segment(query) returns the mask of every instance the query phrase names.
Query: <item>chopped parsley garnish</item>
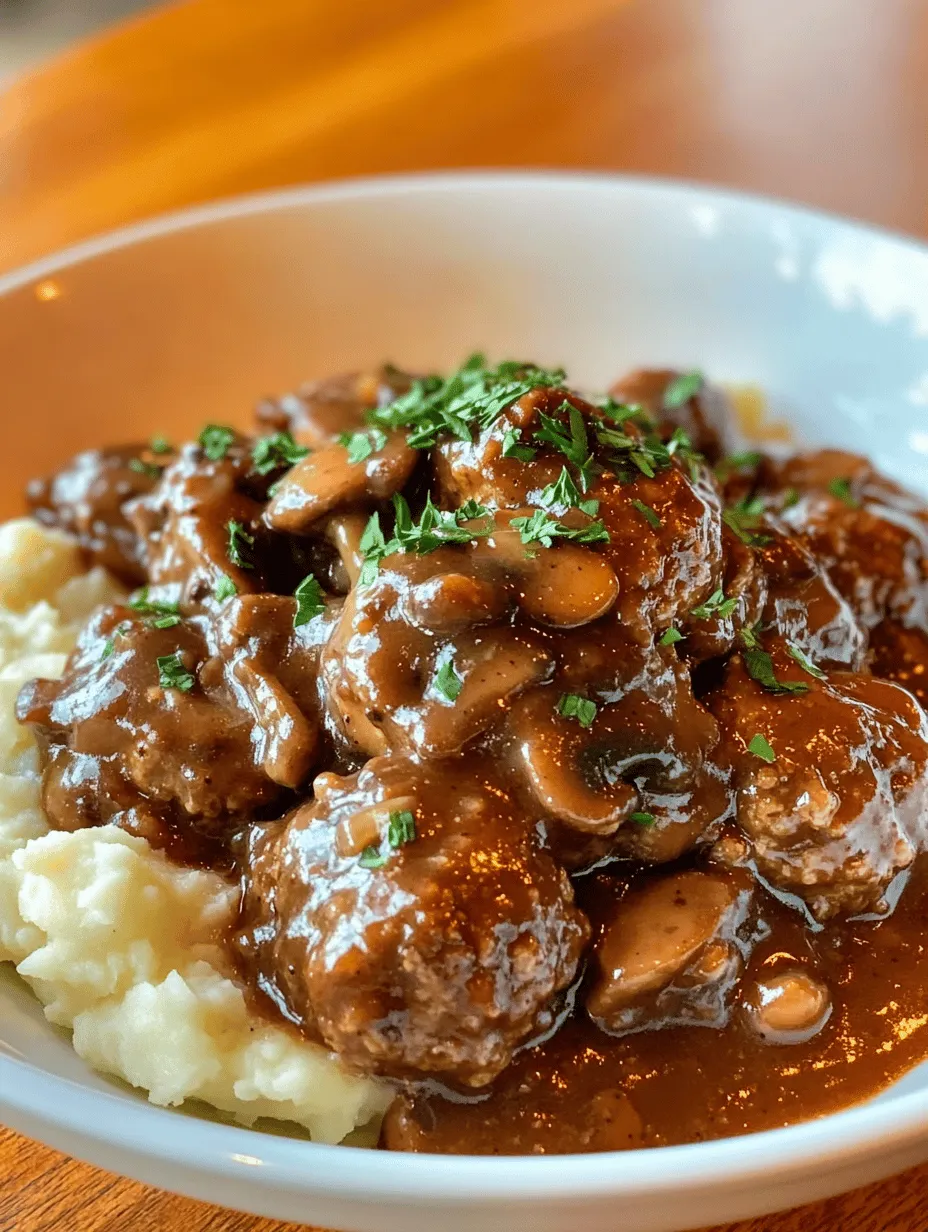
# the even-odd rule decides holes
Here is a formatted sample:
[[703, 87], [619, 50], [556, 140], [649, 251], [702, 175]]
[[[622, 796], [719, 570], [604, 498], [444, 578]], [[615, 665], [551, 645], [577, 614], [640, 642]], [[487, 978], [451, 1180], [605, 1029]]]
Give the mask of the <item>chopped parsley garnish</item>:
[[151, 621], [152, 627], [160, 629], [166, 629], [174, 627], [182, 622], [180, 615], [165, 615], [155, 618]]
[[168, 439], [162, 435], [157, 435], [151, 438], [149, 445], [151, 452], [157, 455], [164, 455], [174, 452], [174, 448]]
[[609, 396], [597, 405], [603, 415], [617, 423], [622, 424], [629, 421], [633, 421], [646, 430], [651, 431], [655, 430], [656, 425], [644, 407], [639, 404], [628, 404], [618, 402]]
[[726, 598], [722, 589], [718, 588], [713, 592], [704, 604], [698, 606], [691, 610], [690, 615], [696, 620], [706, 620], [716, 617], [722, 620], [728, 619], [738, 606], [738, 598]]
[[358, 862], [361, 867], [372, 869], [382, 868], [387, 862], [388, 855], [376, 846], [372, 845], [365, 848], [359, 857]]
[[232, 579], [226, 574], [221, 574], [216, 583], [213, 592], [214, 599], [219, 602], [223, 602], [234, 597], [239, 593], [236, 585]]
[[449, 703], [453, 704], [460, 695], [463, 685], [463, 680], [454, 667], [451, 653], [446, 653], [433, 680], [434, 689]]
[[787, 640], [786, 647], [788, 653], [801, 668], [810, 675], [817, 679], [826, 679], [826, 673], [821, 669], [811, 662], [801, 649], [793, 642]]
[[321, 586], [313, 574], [309, 574], [297, 587], [294, 594], [297, 601], [297, 606], [293, 622], [294, 628], [298, 628], [308, 623], [315, 617], [325, 610], [324, 594]]
[[562, 694], [555, 709], [562, 716], [569, 719], [576, 719], [582, 727], [589, 728], [596, 716], [598, 708], [594, 702], [577, 694]]
[[699, 392], [704, 382], [703, 374], [698, 369], [676, 377], [667, 387], [664, 392], [663, 399], [664, 408], [675, 409], [682, 406]]
[[369, 519], [359, 542], [360, 551], [363, 557], [363, 563], [359, 578], [359, 585], [364, 586], [372, 584], [376, 577], [380, 562], [387, 553], [387, 544], [380, 525], [379, 514], [375, 512]]
[[281, 431], [270, 436], [261, 438], [255, 443], [252, 452], [252, 461], [257, 474], [266, 475], [277, 469], [291, 467], [309, 454], [310, 450], [306, 447], [299, 445], [288, 431]]
[[157, 662], [160, 686], [164, 689], [177, 689], [183, 692], [188, 692], [194, 687], [195, 677], [186, 668], [177, 651], [172, 654], [158, 657]]
[[650, 526], [656, 529], [661, 526], [661, 519], [652, 507], [637, 499], [633, 499], [630, 503], [644, 518]]
[[199, 433], [198, 442], [208, 460], [215, 461], [222, 461], [226, 456], [229, 449], [236, 439], [236, 434], [234, 430], [224, 425], [209, 424]]
[[648, 812], [633, 812], [630, 816], [631, 821], [639, 825], [646, 827], [651, 827], [656, 823], [656, 819], [654, 815]]
[[577, 468], [582, 491], [588, 491], [593, 474], [593, 460], [589, 445], [585, 420], [580, 410], [565, 400], [559, 409], [568, 413], [568, 426], [541, 411], [539, 417], [542, 426], [535, 431], [533, 438], [536, 442], [548, 444], [561, 453]]
[[552, 546], [555, 539], [559, 538], [583, 544], [591, 544], [610, 541], [610, 535], [600, 520], [590, 522], [587, 526], [575, 529], [568, 528], [543, 509], [537, 509], [529, 516], [524, 516], [512, 519], [510, 525], [519, 531], [522, 543], [527, 545], [537, 542], [548, 548]]
[[172, 601], [152, 599], [150, 595], [149, 587], [145, 586], [135, 595], [128, 600], [127, 604], [132, 610], [144, 615], [176, 615], [179, 611], [179, 605], [177, 601]]
[[772, 543], [772, 535], [757, 532], [757, 528], [761, 526], [765, 508], [762, 498], [756, 496], [749, 498], [745, 498], [723, 512], [722, 517], [725, 523], [746, 546], [760, 547]]
[[387, 840], [391, 847], [395, 849], [415, 840], [416, 836], [415, 818], [412, 812], [408, 810], [390, 812], [387, 833]]
[[227, 523], [228, 539], [227, 551], [230, 562], [240, 568], [250, 570], [254, 568], [254, 564], [248, 557], [249, 552], [255, 543], [255, 537], [245, 530], [244, 524], [233, 519]]
[[859, 502], [854, 496], [851, 489], [851, 481], [849, 477], [838, 477], [831, 480], [828, 485], [828, 489], [829, 493], [849, 507], [855, 509], [860, 507]]
[[602, 446], [615, 452], [616, 456], [613, 460], [619, 479], [623, 482], [629, 482], [637, 477], [628, 468], [630, 464], [648, 478], [654, 478], [659, 471], [670, 467], [674, 456], [686, 463], [691, 477], [695, 479], [703, 459], [701, 454], [693, 449], [689, 436], [682, 428], [676, 428], [666, 443], [652, 432], [642, 436], [633, 434], [598, 423], [594, 429], [598, 441]]
[[123, 635], [128, 632], [131, 626], [129, 624], [123, 623], [114, 629], [110, 637], [104, 643], [103, 649], [101, 653], [101, 659], [105, 660], [112, 656], [115, 650], [115, 639]]
[[379, 428], [374, 427], [367, 430], [340, 434], [337, 443], [347, 450], [349, 464], [358, 464], [364, 461], [383, 448], [387, 442], [387, 434]]
[[417, 449], [430, 449], [441, 435], [450, 435], [467, 442], [472, 440], [472, 425], [482, 430], [489, 428], [506, 407], [537, 387], [557, 387], [563, 384], [565, 373], [561, 370], [546, 370], [515, 361], [505, 361], [491, 369], [482, 354], [475, 354], [446, 378], [434, 375], [413, 382], [411, 389], [386, 406], [374, 409], [367, 416], [369, 423], [388, 429], [409, 428], [407, 443]]
[[750, 470], [760, 465], [764, 456], [758, 451], [751, 450], [732, 454], [722, 458], [715, 468], [715, 474], [719, 479], [724, 481], [737, 471]]
[[134, 472], [149, 478], [156, 479], [160, 478], [163, 469], [156, 464], [147, 462], [140, 458], [131, 458], [128, 463], [128, 468]]
[[800, 499], [800, 493], [795, 487], [787, 488], [784, 494], [783, 505], [783, 509], [791, 508], [798, 504]]
[[809, 685], [803, 682], [780, 681], [776, 676], [771, 655], [758, 645], [753, 645], [742, 650], [742, 658], [749, 675], [767, 691], [777, 694], [803, 694], [809, 692]]
[[576, 507], [589, 516], [595, 516], [599, 508], [599, 500], [583, 500], [580, 492], [566, 467], [562, 467], [560, 475], [555, 482], [546, 486], [540, 493], [539, 503], [544, 509], [562, 513], [571, 508]]
[[684, 635], [674, 627], [670, 627], [664, 633], [659, 640], [659, 644], [663, 646], [670, 646], [682, 640]]
[[522, 428], [507, 428], [504, 432], [501, 452], [504, 458], [527, 462], [533, 460], [536, 454], [536, 449], [529, 445], [521, 443]]
[[386, 838], [386, 850], [383, 845], [370, 845], [363, 850], [358, 861], [362, 867], [373, 869], [381, 868], [386, 864], [390, 856], [390, 850], [395, 850], [415, 840], [417, 836], [414, 815], [410, 810], [392, 811], [389, 816]]
[[399, 494], [394, 494], [393, 501], [395, 516], [394, 536], [385, 546], [385, 555], [396, 551], [413, 552], [420, 555], [427, 554], [445, 545], [471, 543], [474, 539], [489, 536], [493, 530], [492, 520], [482, 527], [462, 526], [461, 521], [471, 522], [477, 519], [490, 517], [490, 511], [472, 500], [457, 511], [438, 510], [428, 496], [424, 508], [418, 520], [413, 521], [407, 500]]
[[747, 746], [749, 752], [756, 756], [767, 763], [772, 765], [776, 760], [776, 754], [769, 742], [762, 734], [756, 733]]

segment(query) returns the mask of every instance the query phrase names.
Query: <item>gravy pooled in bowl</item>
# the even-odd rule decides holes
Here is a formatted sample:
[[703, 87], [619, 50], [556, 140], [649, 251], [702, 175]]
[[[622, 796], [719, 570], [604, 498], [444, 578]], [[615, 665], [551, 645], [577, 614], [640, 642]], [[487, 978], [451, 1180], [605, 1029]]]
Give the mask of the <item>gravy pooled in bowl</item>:
[[61, 679], [27, 683], [17, 706], [44, 748], [43, 806], [54, 829], [115, 826], [163, 850], [174, 862], [210, 868], [241, 883], [240, 913], [228, 951], [256, 1010], [335, 1053], [345, 1070], [395, 1088], [381, 1138], [388, 1149], [480, 1153], [599, 1151], [693, 1141], [779, 1126], [868, 1098], [928, 1055], [928, 507], [855, 456], [828, 450], [785, 458], [729, 451], [727, 401], [697, 373], [635, 371], [594, 402], [567, 387], [565, 373], [475, 357], [446, 378], [383, 371], [325, 381], [259, 407], [253, 435], [213, 424], [183, 447], [163, 440], [90, 452], [28, 490], [33, 517], [69, 533], [133, 592], [90, 619]]

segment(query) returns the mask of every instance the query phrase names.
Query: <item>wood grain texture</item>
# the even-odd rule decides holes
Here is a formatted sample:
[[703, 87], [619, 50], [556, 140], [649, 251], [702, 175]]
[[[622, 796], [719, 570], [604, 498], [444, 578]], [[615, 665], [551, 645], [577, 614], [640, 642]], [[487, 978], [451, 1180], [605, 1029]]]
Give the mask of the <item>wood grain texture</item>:
[[[157, 12], [79, 47], [0, 93], [0, 268], [8, 268], [73, 241], [169, 208], [245, 191], [331, 177], [450, 167], [562, 167], [630, 170], [708, 180], [794, 198], [918, 233], [928, 229], [928, 0], [521, 0], [192, 0]], [[284, 1232], [293, 1226], [227, 1212], [114, 1177], [7, 1132], [0, 1132], [0, 1232], [161, 1232]], [[725, 1232], [927, 1232], [928, 1168], [836, 1200], [731, 1228]]]

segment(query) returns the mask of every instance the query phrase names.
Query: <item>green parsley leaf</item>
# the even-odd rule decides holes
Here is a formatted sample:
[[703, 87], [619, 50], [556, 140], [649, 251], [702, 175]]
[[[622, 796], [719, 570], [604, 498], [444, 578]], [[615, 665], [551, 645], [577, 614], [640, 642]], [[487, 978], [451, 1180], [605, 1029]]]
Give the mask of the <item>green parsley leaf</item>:
[[750, 470], [760, 465], [763, 459], [762, 452], [751, 450], [725, 456], [716, 466], [715, 471], [716, 476], [723, 481], [730, 477], [733, 473], [744, 470]]
[[682, 406], [699, 392], [704, 382], [703, 374], [698, 369], [676, 377], [667, 387], [664, 392], [663, 401], [665, 409], [675, 409]]
[[563, 717], [576, 719], [582, 727], [586, 728], [590, 727], [596, 716], [598, 708], [594, 702], [577, 694], [562, 694], [556, 706], [557, 712]]
[[539, 504], [546, 509], [561, 513], [572, 507], [579, 507], [581, 500], [581, 495], [566, 466], [561, 469], [559, 477], [555, 482], [546, 486], [541, 492], [539, 498]]
[[644, 407], [640, 404], [621, 403], [608, 396], [597, 405], [603, 415], [619, 424], [631, 421], [635, 422], [644, 429], [652, 432], [656, 430], [656, 425]]
[[152, 453], [159, 455], [169, 454], [175, 451], [173, 446], [165, 436], [161, 435], [156, 435], [150, 439], [149, 447]]
[[227, 523], [228, 539], [227, 551], [230, 562], [240, 568], [251, 571], [254, 567], [253, 562], [248, 559], [248, 553], [255, 543], [255, 537], [245, 530], [244, 524], [233, 519]]
[[797, 505], [800, 500], [800, 493], [795, 487], [787, 488], [784, 494], [783, 505], [783, 509], [791, 508]]
[[759, 733], [754, 735], [747, 747], [749, 752], [771, 765], [776, 761], [776, 755], [772, 747], [767, 739]]
[[510, 525], [519, 531], [521, 542], [526, 545], [537, 542], [548, 548], [552, 547], [555, 537], [583, 544], [593, 544], [601, 542], [610, 542], [610, 536], [601, 521], [594, 521], [582, 528], [572, 529], [565, 526], [542, 509], [537, 509], [529, 516], [523, 516], [512, 519]]
[[153, 619], [151, 623], [153, 628], [166, 629], [174, 627], [181, 623], [181, 619], [179, 615], [165, 615]]
[[388, 858], [387, 854], [382, 852], [379, 847], [372, 845], [365, 848], [359, 857], [358, 862], [361, 867], [372, 869], [382, 868], [387, 862]]
[[164, 689], [177, 689], [183, 692], [189, 692], [195, 684], [195, 677], [186, 668], [177, 651], [172, 654], [158, 657], [157, 662], [160, 686]]
[[129, 631], [131, 626], [127, 623], [123, 623], [114, 629], [110, 637], [105, 641], [101, 655], [102, 660], [108, 659], [115, 652], [115, 640]]
[[830, 494], [852, 509], [856, 509], [860, 507], [860, 503], [854, 496], [851, 489], [851, 481], [849, 477], [839, 477], [831, 480], [828, 485], [828, 490]]
[[451, 654], [449, 652], [440, 665], [432, 683], [435, 690], [449, 703], [453, 704], [460, 695], [463, 685], [463, 681], [454, 666]]
[[520, 443], [522, 432], [522, 428], [508, 428], [504, 431], [502, 447], [502, 457], [509, 459], [513, 459], [524, 462], [532, 461], [538, 451], [529, 445]]
[[675, 628], [669, 627], [664, 633], [659, 640], [659, 644], [663, 646], [669, 646], [683, 640], [683, 634]]
[[738, 598], [725, 598], [723, 590], [720, 588], [712, 593], [705, 603], [691, 610], [690, 615], [696, 620], [706, 620], [716, 617], [723, 620], [728, 619], [738, 606]]
[[293, 622], [294, 628], [298, 628], [306, 624], [325, 610], [325, 606], [323, 591], [321, 586], [312, 573], [300, 582], [294, 593], [297, 602], [297, 606]]
[[577, 468], [582, 491], [587, 492], [593, 475], [593, 460], [589, 445], [585, 420], [580, 410], [565, 400], [559, 409], [568, 413], [568, 426], [543, 412], [539, 412], [539, 419], [542, 426], [534, 432], [533, 439], [541, 443], [548, 444], [561, 453]]
[[348, 451], [348, 460], [350, 464], [359, 464], [383, 448], [387, 442], [387, 434], [379, 428], [375, 427], [365, 431], [359, 431], [352, 433], [343, 433], [338, 436], [338, 443]]
[[788, 653], [801, 668], [810, 675], [819, 680], [826, 679], [826, 673], [816, 665], [812, 663], [800, 648], [793, 642], [787, 640], [786, 647]]
[[[414, 814], [410, 810], [390, 812], [386, 837], [387, 849], [396, 850], [417, 838]], [[359, 858], [359, 864], [363, 867], [371, 869], [381, 868], [386, 864], [390, 856], [390, 851], [384, 849], [383, 842], [379, 845], [371, 845], [364, 849]]]
[[430, 449], [441, 435], [451, 435], [466, 442], [472, 440], [471, 425], [487, 430], [507, 407], [534, 388], [561, 386], [566, 376], [562, 370], [544, 370], [518, 361], [505, 361], [490, 369], [483, 354], [476, 354], [446, 378], [431, 376], [413, 382], [410, 390], [386, 406], [370, 411], [368, 420], [385, 428], [409, 428], [407, 443], [417, 449]]
[[229, 449], [236, 439], [236, 434], [234, 430], [224, 425], [209, 424], [199, 433], [198, 442], [208, 460], [215, 461], [222, 461], [226, 456]]
[[[151, 599], [149, 587], [145, 586], [127, 601], [127, 606], [142, 615], [151, 615], [160, 617], [169, 616], [176, 616], [179, 612], [179, 603], [174, 601]], [[179, 623], [179, 619], [173, 623]]]
[[456, 511], [437, 510], [429, 496], [418, 520], [413, 521], [407, 500], [400, 494], [394, 494], [393, 501], [395, 516], [394, 536], [385, 546], [385, 554], [400, 551], [424, 555], [448, 544], [464, 544], [490, 535], [494, 528], [492, 522], [482, 527], [462, 526], [461, 521], [472, 522], [479, 517], [489, 517], [489, 510], [473, 501]]
[[359, 585], [364, 586], [371, 585], [376, 578], [380, 562], [387, 553], [387, 544], [380, 525], [379, 513], [373, 513], [369, 519], [359, 542], [359, 546], [363, 559], [363, 563], [359, 579]]
[[139, 458], [131, 458], [128, 463], [128, 468], [134, 472], [149, 478], [156, 479], [160, 478], [162, 474], [162, 468], [152, 463], [147, 462]]
[[772, 536], [764, 533], [756, 533], [758, 527], [762, 526], [765, 509], [764, 501], [758, 495], [750, 498], [745, 498], [723, 512], [722, 517], [725, 523], [746, 546], [757, 547], [764, 546], [772, 542]]
[[238, 591], [237, 587], [231, 578], [225, 574], [221, 574], [217, 580], [213, 593], [214, 599], [218, 602], [223, 602], [237, 595]]
[[757, 645], [743, 648], [742, 657], [749, 675], [766, 690], [775, 694], [803, 694], [809, 692], [809, 686], [803, 682], [781, 681], [775, 676], [772, 657]]
[[644, 518], [650, 526], [656, 529], [661, 526], [661, 520], [653, 508], [640, 500], [634, 499], [630, 503]]
[[258, 439], [252, 450], [252, 459], [255, 470], [261, 475], [266, 475], [277, 469], [291, 467], [310, 453], [309, 448], [298, 445], [289, 431], [281, 431], [270, 436]]
[[407, 810], [390, 812], [387, 833], [387, 840], [391, 847], [395, 849], [415, 840], [417, 836], [414, 816], [412, 812]]
[[633, 812], [628, 819], [637, 824], [646, 827], [651, 827], [656, 823], [656, 819], [654, 815], [648, 812]]

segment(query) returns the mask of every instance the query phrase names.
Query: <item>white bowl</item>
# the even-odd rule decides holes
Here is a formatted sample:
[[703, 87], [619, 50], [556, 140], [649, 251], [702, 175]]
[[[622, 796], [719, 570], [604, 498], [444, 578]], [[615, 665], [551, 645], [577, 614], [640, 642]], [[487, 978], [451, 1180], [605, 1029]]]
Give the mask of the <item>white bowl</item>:
[[[928, 471], [928, 251], [909, 241], [793, 207], [694, 187], [630, 179], [544, 175], [457, 175], [363, 182], [285, 192], [195, 210], [122, 231], [0, 279], [0, 361], [8, 410], [31, 425], [0, 463], [8, 513], [14, 483], [85, 444], [246, 413], [256, 397], [314, 376], [390, 358], [413, 367], [449, 365], [475, 348], [566, 365], [576, 382], [596, 387], [636, 364], [700, 365], [715, 378], [760, 384], [803, 437], [867, 452], [896, 477], [925, 490]], [[80, 1157], [170, 1189], [252, 1212], [363, 1232], [500, 1232], [527, 1226], [538, 1232], [666, 1232], [757, 1215], [861, 1185], [928, 1158], [928, 1069], [926, 1065], [875, 1101], [821, 1120], [748, 1137], [651, 1151], [548, 1158], [450, 1158], [392, 1154], [312, 1145], [165, 1111], [87, 1071], [20, 984], [0, 980], [0, 1106], [9, 1125]]]

